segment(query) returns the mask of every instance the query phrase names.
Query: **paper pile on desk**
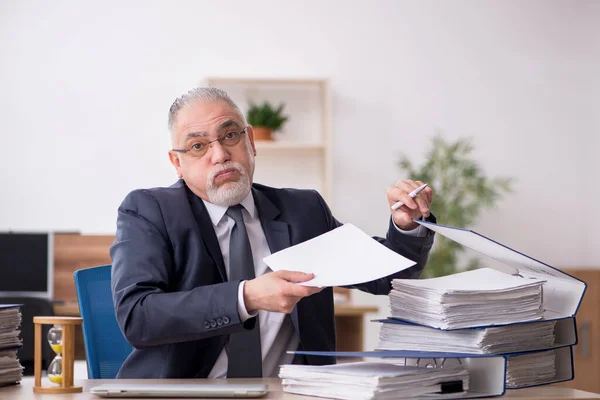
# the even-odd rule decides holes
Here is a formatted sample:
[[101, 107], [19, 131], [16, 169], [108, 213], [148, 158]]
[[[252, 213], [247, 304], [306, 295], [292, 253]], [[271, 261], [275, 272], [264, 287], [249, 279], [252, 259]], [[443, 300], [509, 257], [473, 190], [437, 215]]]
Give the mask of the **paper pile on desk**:
[[461, 366], [438, 369], [395, 365], [387, 363], [375, 362], [358, 362], [342, 364], [318, 366], [296, 365], [281, 365], [279, 376], [282, 380], [282, 385], [284, 392], [305, 395], [348, 400], [360, 400], [364, 399], [379, 400], [410, 398], [434, 398], [439, 399], [463, 397], [468, 389], [469, 381], [469, 373], [465, 367]]
[[442, 329], [453, 329], [506, 324], [537, 320], [543, 318], [542, 297], [542, 286], [545, 281], [540, 279], [526, 279], [506, 274], [490, 268], [484, 268], [436, 278], [418, 280], [404, 279], [394, 279], [389, 297], [392, 317]]
[[17, 357], [17, 350], [6, 350], [4, 351], [0, 351], [0, 386], [3, 386], [21, 381], [23, 368], [20, 363]]
[[18, 382], [22, 379], [22, 372], [23, 368], [20, 363], [17, 357], [17, 349], [21, 347], [22, 341], [19, 336], [20, 334], [21, 314], [19, 305], [0, 305], [0, 386], [11, 384]]

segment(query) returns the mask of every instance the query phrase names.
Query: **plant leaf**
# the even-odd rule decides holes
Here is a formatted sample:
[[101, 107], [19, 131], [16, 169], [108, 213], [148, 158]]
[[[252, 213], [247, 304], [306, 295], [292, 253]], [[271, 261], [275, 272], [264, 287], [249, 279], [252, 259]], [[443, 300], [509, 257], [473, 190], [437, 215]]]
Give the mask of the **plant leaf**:
[[[488, 178], [472, 156], [474, 149], [470, 138], [460, 138], [453, 142], [446, 141], [439, 132], [431, 139], [431, 147], [427, 150], [425, 160], [421, 166], [415, 167], [406, 155], [400, 155], [398, 166], [410, 179], [419, 180], [429, 183], [434, 191], [434, 197], [432, 205], [432, 211], [437, 217], [439, 222], [445, 225], [461, 227], [467, 227], [474, 224], [483, 209], [493, 207], [507, 193], [512, 192], [514, 179], [503, 177]], [[451, 274], [457, 271], [476, 268], [480, 265], [477, 259], [471, 260], [464, 265], [460, 264], [458, 257], [465, 249], [460, 245], [438, 234], [429, 256], [427, 265], [422, 276], [428, 278]]]
[[250, 125], [257, 126], [262, 126], [270, 128], [274, 131], [279, 131], [289, 119], [289, 117], [282, 114], [285, 107], [285, 103], [282, 103], [275, 109], [267, 100], [261, 104], [257, 104], [249, 100], [249, 108], [246, 114], [247, 121]]

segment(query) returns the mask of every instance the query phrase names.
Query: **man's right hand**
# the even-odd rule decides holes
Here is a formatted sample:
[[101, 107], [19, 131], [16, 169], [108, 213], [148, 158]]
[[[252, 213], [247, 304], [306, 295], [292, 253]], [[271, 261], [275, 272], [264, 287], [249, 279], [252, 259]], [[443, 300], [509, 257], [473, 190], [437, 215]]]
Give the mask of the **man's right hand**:
[[281, 271], [267, 273], [257, 278], [245, 282], [244, 287], [244, 302], [249, 313], [252, 313], [258, 310], [262, 310], [274, 312], [281, 312], [287, 314], [291, 313], [299, 300], [303, 298], [319, 292], [324, 288], [311, 287], [298, 285], [295, 283], [305, 282], [313, 278], [315, 274], [281, 270]]

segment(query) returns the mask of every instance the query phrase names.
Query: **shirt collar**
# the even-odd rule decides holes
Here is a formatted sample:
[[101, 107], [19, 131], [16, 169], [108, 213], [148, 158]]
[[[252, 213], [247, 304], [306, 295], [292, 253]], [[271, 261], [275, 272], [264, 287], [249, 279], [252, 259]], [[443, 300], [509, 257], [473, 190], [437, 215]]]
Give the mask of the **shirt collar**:
[[[217, 226], [222, 219], [226, 212], [229, 207], [215, 204], [209, 202], [202, 199], [203, 202], [208, 212], [212, 222], [214, 226]], [[252, 192], [251, 189], [248, 194], [240, 203], [250, 215], [252, 218], [256, 218], [256, 214], [257, 212]]]

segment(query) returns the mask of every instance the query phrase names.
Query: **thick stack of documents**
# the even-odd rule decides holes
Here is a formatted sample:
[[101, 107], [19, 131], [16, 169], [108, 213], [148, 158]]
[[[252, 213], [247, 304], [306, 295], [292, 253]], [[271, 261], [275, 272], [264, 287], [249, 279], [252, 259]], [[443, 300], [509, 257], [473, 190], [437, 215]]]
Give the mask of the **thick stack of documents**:
[[542, 297], [542, 286], [545, 280], [534, 278], [526, 279], [506, 274], [490, 268], [484, 268], [436, 278], [419, 280], [405, 279], [395, 279], [392, 283], [393, 288], [389, 296], [392, 317], [442, 329], [455, 329], [516, 323], [537, 320], [543, 318]]
[[421, 398], [433, 398], [439, 399], [463, 397], [469, 386], [469, 374], [467, 368], [461, 365], [440, 369], [406, 366], [400, 366], [387, 363], [373, 362], [358, 362], [342, 364], [318, 366], [296, 365], [282, 365], [279, 374], [284, 392], [313, 396], [352, 400], [368, 399], [377, 400], [382, 399]]
[[3, 386], [16, 383], [21, 381], [23, 374], [23, 368], [20, 363], [17, 357], [17, 350], [2, 350], [0, 353], [0, 386]]
[[[569, 380], [573, 378], [573, 358], [571, 346], [564, 346], [559, 348], [521, 353], [506, 354], [498, 355], [506, 359], [506, 374], [504, 378], [507, 389], [514, 389], [542, 385]], [[424, 358], [414, 359], [405, 358], [394, 360], [401, 365], [431, 365], [439, 368], [444, 359], [434, 359]], [[479, 355], [470, 355], [473, 360], [476, 357], [492, 357], [489, 355]], [[397, 351], [387, 351], [387, 353], [396, 353], [401, 354], [407, 352]], [[372, 352], [374, 357], [381, 356], [381, 352]], [[427, 353], [421, 353], [425, 358]], [[446, 365], [450, 359], [446, 358]], [[364, 355], [368, 358], [368, 353]], [[452, 353], [447, 353], [446, 357], [450, 354]]]
[[555, 343], [555, 327], [558, 321], [540, 321], [485, 328], [463, 329], [447, 331], [420, 325], [403, 322], [389, 319], [382, 321], [379, 338], [379, 350], [403, 350], [484, 354], [504, 354], [551, 348]]
[[507, 363], [507, 373], [506, 382], [507, 388], [517, 388], [544, 384], [552, 382], [556, 375], [556, 357], [555, 350], [538, 352], [514, 356], [509, 357]]
[[23, 369], [17, 357], [17, 350], [21, 347], [22, 342], [19, 336], [20, 334], [21, 314], [19, 305], [0, 305], [0, 386], [16, 383], [22, 379], [22, 373]]

